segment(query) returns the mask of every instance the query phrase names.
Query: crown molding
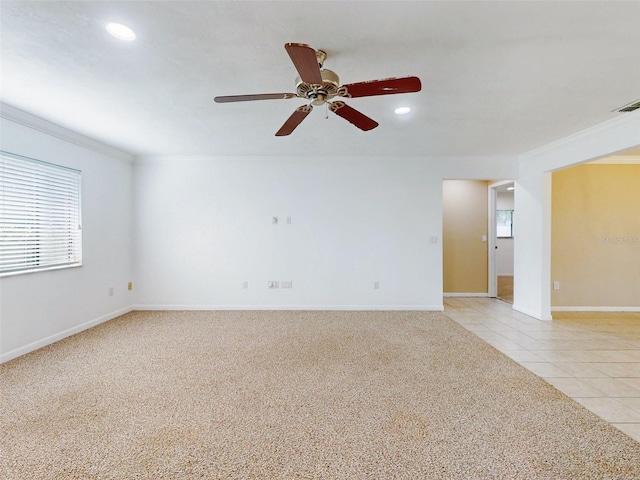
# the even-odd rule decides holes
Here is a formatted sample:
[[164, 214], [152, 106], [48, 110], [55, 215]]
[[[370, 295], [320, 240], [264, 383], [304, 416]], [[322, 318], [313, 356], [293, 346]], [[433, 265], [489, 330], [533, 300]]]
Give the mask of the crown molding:
[[[536, 159], [559, 152], [569, 150], [586, 140], [594, 137], [606, 135], [622, 129], [632, 131], [640, 131], [640, 111], [626, 113], [599, 124], [540, 147], [520, 155], [519, 158], [521, 162], [535, 161]], [[631, 144], [629, 148], [634, 147]]]
[[134, 155], [89, 137], [56, 124], [52, 122], [19, 109], [4, 103], [0, 103], [0, 117], [28, 127], [38, 131], [111, 157], [131, 163], [134, 161]]
[[615, 155], [613, 156], [607, 157], [594, 161], [588, 163], [592, 164], [640, 164], [640, 155], [631, 155], [627, 156], [623, 155]]

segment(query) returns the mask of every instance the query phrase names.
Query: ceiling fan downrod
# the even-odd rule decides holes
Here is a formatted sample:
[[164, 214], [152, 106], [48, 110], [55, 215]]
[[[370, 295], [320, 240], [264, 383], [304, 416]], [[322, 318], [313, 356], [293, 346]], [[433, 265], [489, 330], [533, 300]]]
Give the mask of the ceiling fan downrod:
[[323, 67], [324, 61], [326, 60], [327, 56], [326, 52], [322, 50], [316, 50], [316, 56], [318, 64], [318, 66], [321, 70]]

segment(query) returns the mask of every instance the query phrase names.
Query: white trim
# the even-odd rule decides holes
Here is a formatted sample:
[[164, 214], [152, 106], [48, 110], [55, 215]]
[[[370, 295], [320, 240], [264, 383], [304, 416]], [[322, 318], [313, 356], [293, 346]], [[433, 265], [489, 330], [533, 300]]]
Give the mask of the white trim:
[[491, 296], [487, 293], [459, 293], [455, 292], [453, 293], [449, 293], [445, 292], [444, 294], [443, 292], [443, 297], [488, 297]]
[[[551, 287], [552, 283], [551, 276], [551, 253], [552, 237], [551, 233], [552, 213], [552, 172], [543, 172], [542, 184], [541, 211], [542, 215], [541, 222], [541, 254], [542, 258], [540, 271], [541, 275], [540, 279], [541, 287], [541, 316], [545, 319], [550, 320], [552, 319], [550, 307], [551, 305]], [[514, 252], [517, 246], [514, 243]], [[514, 286], [514, 299], [516, 292]]]
[[515, 184], [513, 180], [502, 180], [488, 185], [488, 214], [487, 218], [488, 222], [487, 229], [488, 251], [488, 296], [493, 298], [497, 297], [498, 285], [497, 279], [498, 275], [497, 268], [497, 255], [496, 253], [497, 239], [496, 213], [497, 209], [497, 189], [502, 186], [509, 184]]
[[501, 186], [512, 184], [516, 181], [508, 179], [507, 180], [503, 180], [492, 183], [488, 185], [488, 188], [491, 189], [495, 189]]
[[169, 310], [173, 311], [186, 310], [221, 311], [229, 310], [266, 311], [315, 311], [319, 310], [336, 311], [444, 311], [444, 305], [177, 305], [173, 304], [169, 305], [146, 305], [133, 305], [130, 310], [142, 311], [149, 310], [153, 311], [164, 310]]
[[50, 336], [2, 354], [0, 356], [0, 364], [54, 343], [68, 337], [86, 330], [105, 322], [132, 311], [132, 307], [125, 307], [125, 308], [115, 311]]
[[129, 163], [133, 162], [134, 156], [131, 154], [74, 131], [70, 130], [40, 117], [36, 116], [4, 103], [0, 103], [0, 117], [21, 124], [38, 131], [69, 142]]
[[551, 153], [556, 153], [577, 144], [586, 139], [591, 140], [590, 138], [603, 133], [608, 134], [619, 129], [622, 126], [627, 127], [628, 124], [640, 123], [640, 109], [639, 111], [619, 114], [614, 118], [545, 145], [520, 155], [519, 158], [522, 162], [530, 159], [534, 162], [537, 157]]
[[487, 224], [488, 260], [488, 296], [493, 297], [497, 297], [497, 259], [496, 255], [497, 235], [497, 229], [496, 225], [497, 221], [496, 215], [497, 205], [497, 189], [503, 182], [496, 183], [492, 184], [488, 186], [488, 207]]
[[640, 164], [640, 156], [635, 156], [631, 155], [627, 156], [623, 155], [615, 155], [608, 157], [593, 161], [588, 164]]
[[580, 312], [640, 312], [640, 306], [556, 306], [552, 306], [550, 311], [565, 312], [569, 312], [573, 311]]
[[546, 321], [550, 321], [552, 320], [552, 316], [533, 312], [524, 308], [520, 307], [516, 305], [513, 305], [513, 310], [517, 311], [530, 317], [540, 320]]
[[[215, 156], [215, 162], [230, 162], [235, 164], [239, 162], [260, 163], [275, 161], [296, 164], [314, 162], [321, 162], [326, 165], [341, 164], [347, 162], [359, 164], [369, 164], [373, 161], [380, 162], [397, 163], [397, 156], [391, 155], [372, 155], [356, 157], [341, 155], [307, 155], [303, 157], [295, 155], [192, 155], [153, 154], [135, 156], [134, 165], [183, 165], [187, 163], [196, 164], [200, 163], [209, 164]], [[446, 170], [452, 165], [456, 167], [460, 165], [471, 168], [482, 164], [483, 169], [473, 170], [465, 175], [464, 179], [471, 179], [486, 180], [486, 165], [499, 164], [508, 164], [508, 172], [503, 175], [496, 174], [491, 178], [511, 178], [517, 171], [518, 155], [502, 155], [488, 156], [484, 155], [452, 156], [441, 155], [435, 156], [413, 155], [402, 156], [402, 161], [423, 164], [427, 163], [436, 166], [443, 166]], [[459, 174], [451, 175], [446, 171], [443, 174], [443, 179], [460, 179]]]

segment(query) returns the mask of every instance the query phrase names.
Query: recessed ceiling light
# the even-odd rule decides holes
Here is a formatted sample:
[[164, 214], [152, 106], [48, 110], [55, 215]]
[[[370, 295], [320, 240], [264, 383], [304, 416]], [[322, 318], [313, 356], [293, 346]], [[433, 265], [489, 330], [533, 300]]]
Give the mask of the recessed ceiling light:
[[400, 115], [409, 113], [411, 110], [411, 108], [409, 107], [399, 107], [395, 109], [394, 113]]
[[130, 41], [135, 40], [136, 36], [132, 29], [124, 25], [117, 23], [108, 23], [105, 27], [108, 32], [113, 36], [121, 40]]

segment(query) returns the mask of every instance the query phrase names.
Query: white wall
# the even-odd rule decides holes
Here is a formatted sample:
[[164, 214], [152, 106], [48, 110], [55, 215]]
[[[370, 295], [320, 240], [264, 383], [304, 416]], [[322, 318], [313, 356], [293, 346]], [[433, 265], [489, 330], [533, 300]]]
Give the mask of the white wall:
[[[6, 361], [128, 311], [131, 304], [131, 292], [125, 290], [130, 279], [132, 174], [131, 164], [124, 159], [93, 150], [5, 118], [1, 118], [2, 150], [82, 170], [83, 262], [82, 267], [4, 277], [0, 279], [0, 361]], [[109, 286], [114, 286], [114, 295], [109, 297]], [[51, 123], [52, 130], [64, 131]]]
[[[135, 164], [134, 169], [135, 188], [136, 302], [142, 308], [392, 308], [442, 309], [442, 248], [441, 244], [442, 206], [442, 177], [431, 175], [433, 168], [421, 162], [384, 159], [317, 158], [313, 159], [194, 159], [166, 157]], [[292, 280], [293, 289], [268, 290], [268, 280]], [[272, 216], [279, 216], [280, 224], [272, 225]], [[242, 289], [244, 280], [249, 282], [249, 289]], [[429, 243], [430, 237], [437, 237], [436, 244]], [[379, 282], [380, 288], [374, 290], [374, 282]], [[290, 215], [293, 224], [285, 224]]]
[[[357, 309], [442, 309], [442, 179], [451, 176], [459, 178], [514, 176], [516, 164], [513, 158], [435, 159], [361, 157], [249, 158], [181, 157], [142, 157], [134, 163], [135, 259], [136, 308], [208, 308]], [[293, 280], [293, 289], [268, 290], [268, 280]], [[279, 216], [281, 224], [272, 225], [272, 216]], [[242, 289], [244, 280], [249, 282], [249, 289]], [[285, 224], [290, 215], [293, 224]]]
[[[514, 271], [514, 265], [513, 261], [514, 255], [514, 238], [496, 238], [496, 244], [497, 248], [496, 253], [496, 269], [497, 275], [512, 276]], [[504, 192], [498, 191], [496, 197], [496, 209], [501, 210], [514, 210], [514, 195], [513, 191], [508, 191]]]

